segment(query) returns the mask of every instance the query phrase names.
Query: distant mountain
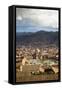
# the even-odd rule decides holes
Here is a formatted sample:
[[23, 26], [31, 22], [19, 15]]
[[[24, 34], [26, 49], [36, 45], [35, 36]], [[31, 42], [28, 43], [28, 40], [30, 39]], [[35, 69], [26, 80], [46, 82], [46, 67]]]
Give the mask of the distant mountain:
[[21, 36], [30, 35], [34, 34], [31, 32], [20, 32], [22, 33], [18, 32], [17, 32], [16, 36], [18, 37]]
[[16, 33], [16, 45], [19, 46], [23, 45], [28, 46], [29, 45], [35, 47], [41, 47], [54, 45], [52, 46], [58, 46], [58, 31], [54, 32], [40, 31], [34, 33], [28, 32], [24, 33], [26, 32], [18, 33]]

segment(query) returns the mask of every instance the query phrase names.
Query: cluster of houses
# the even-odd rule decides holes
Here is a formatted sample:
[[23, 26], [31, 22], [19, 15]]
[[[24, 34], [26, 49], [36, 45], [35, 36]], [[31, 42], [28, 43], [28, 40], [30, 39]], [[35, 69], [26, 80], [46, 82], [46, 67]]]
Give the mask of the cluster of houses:
[[[36, 48], [34, 49], [33, 47], [31, 48], [32, 47], [28, 48], [25, 47], [21, 48], [16, 48], [16, 70], [19, 71], [23, 72], [25, 66], [26, 68], [28, 64], [29, 68], [29, 70], [27, 71], [32, 72], [37, 71], [35, 72], [39, 71], [37, 72], [43, 72], [50, 71], [48, 70], [55, 72], [53, 73], [58, 73], [59, 71], [58, 62], [59, 56], [58, 52], [59, 54], [58, 49], [59, 48], [40, 48], [42, 49]], [[38, 67], [36, 71], [36, 69], [36, 65]], [[57, 61], [57, 63], [54, 62]], [[51, 59], [53, 60], [50, 60]]]

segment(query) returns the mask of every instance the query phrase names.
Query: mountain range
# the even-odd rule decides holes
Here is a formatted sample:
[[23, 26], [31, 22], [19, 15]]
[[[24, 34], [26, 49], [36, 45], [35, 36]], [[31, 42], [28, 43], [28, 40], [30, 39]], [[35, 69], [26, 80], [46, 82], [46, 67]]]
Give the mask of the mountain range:
[[50, 46], [54, 46], [58, 47], [58, 42], [59, 44], [58, 39], [58, 31], [53, 32], [51, 31], [47, 32], [49, 31], [43, 31], [41, 30], [37, 32], [17, 32], [16, 35], [16, 46], [22, 46], [22, 45], [26, 46], [39, 47]]

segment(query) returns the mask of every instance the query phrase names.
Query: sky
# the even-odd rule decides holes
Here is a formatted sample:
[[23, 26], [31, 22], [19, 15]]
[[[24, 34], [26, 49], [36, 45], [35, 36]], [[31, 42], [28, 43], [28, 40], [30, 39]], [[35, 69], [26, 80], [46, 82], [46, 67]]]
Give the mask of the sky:
[[25, 8], [16, 8], [16, 32], [36, 32], [41, 30], [44, 31], [42, 30], [47, 31], [58, 31], [58, 10], [54, 10], [40, 9], [31, 9], [27, 8], [29, 9]]

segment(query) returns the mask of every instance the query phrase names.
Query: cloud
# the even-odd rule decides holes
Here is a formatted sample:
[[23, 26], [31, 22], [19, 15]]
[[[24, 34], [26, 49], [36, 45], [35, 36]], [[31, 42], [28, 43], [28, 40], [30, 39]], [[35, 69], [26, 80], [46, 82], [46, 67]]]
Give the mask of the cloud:
[[39, 26], [42, 27], [47, 27], [58, 28], [58, 11], [57, 10], [53, 10], [41, 9], [33, 9], [21, 8], [17, 8], [16, 11], [16, 16], [17, 20], [22, 20], [22, 16], [24, 20], [25, 19], [29, 19], [33, 21], [33, 23], [34, 23]]
[[17, 18], [16, 19], [21, 21], [23, 18], [21, 16], [17, 16]]

